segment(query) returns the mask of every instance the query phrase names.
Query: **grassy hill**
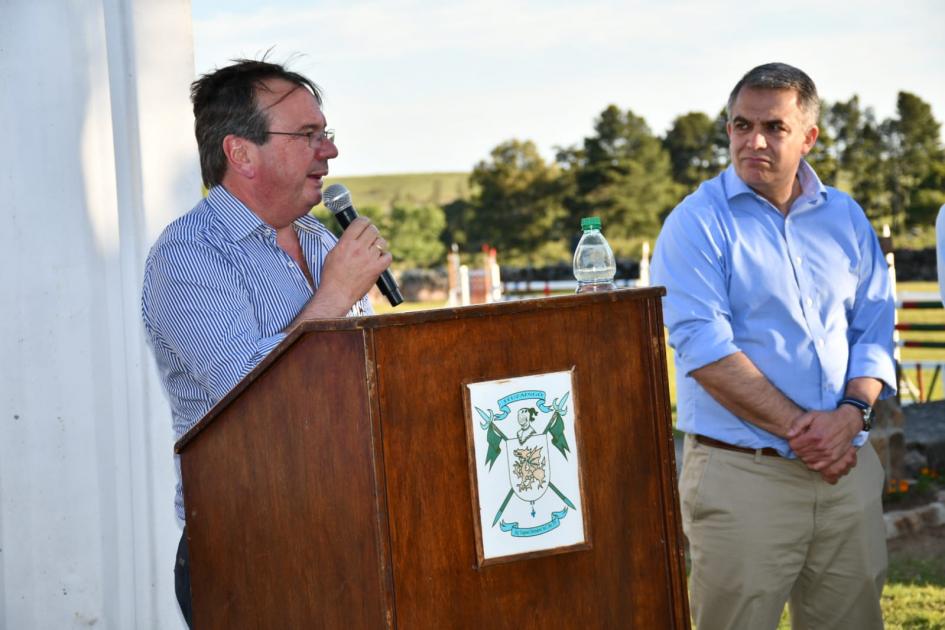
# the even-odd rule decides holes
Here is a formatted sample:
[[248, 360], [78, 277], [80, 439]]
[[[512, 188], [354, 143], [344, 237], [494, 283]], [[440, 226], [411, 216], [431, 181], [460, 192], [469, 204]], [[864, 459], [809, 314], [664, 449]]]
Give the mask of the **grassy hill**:
[[335, 183], [342, 183], [347, 186], [357, 207], [366, 207], [371, 206], [381, 209], [386, 209], [398, 202], [414, 205], [424, 205], [428, 204], [443, 205], [459, 199], [468, 199], [470, 195], [469, 173], [455, 172], [445, 173], [418, 173], [393, 175], [330, 177], [326, 179], [325, 186]]

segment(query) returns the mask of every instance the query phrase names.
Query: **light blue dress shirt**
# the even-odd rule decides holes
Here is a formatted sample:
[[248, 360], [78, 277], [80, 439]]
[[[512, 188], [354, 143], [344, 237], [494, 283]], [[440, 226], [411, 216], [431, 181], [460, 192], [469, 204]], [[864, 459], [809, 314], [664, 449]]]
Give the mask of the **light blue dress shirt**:
[[[175, 437], [180, 438], [286, 337], [284, 330], [314, 294], [298, 264], [276, 243], [276, 231], [221, 186], [216, 186], [195, 208], [170, 224], [155, 243], [146, 261], [142, 297], [142, 313], [147, 340], [153, 351], [162, 383], [170, 401]], [[305, 216], [294, 222], [301, 246], [317, 291], [325, 258], [338, 239], [312, 216]], [[369, 302], [366, 296], [354, 305], [349, 315], [372, 314]], [[178, 480], [176, 499], [177, 516], [185, 520], [181, 485]]]
[[940, 289], [941, 299], [945, 304], [945, 204], [940, 209], [936, 223], [937, 247], [937, 269], [938, 281]]
[[[677, 368], [677, 429], [749, 448], [773, 447], [785, 456], [794, 457], [787, 441], [735, 416], [718, 402], [690, 375], [693, 371], [741, 350], [779, 390], [804, 409], [833, 410], [844, 394], [846, 381], [858, 377], [873, 377], [885, 382], [883, 396], [893, 393], [896, 381], [892, 352], [894, 302], [886, 264], [877, 237], [861, 208], [846, 194], [822, 184], [811, 167], [802, 161], [797, 174], [803, 191], [786, 216], [737, 177], [733, 166], [703, 184], [670, 213], [657, 240], [651, 270], [653, 283], [665, 286], [664, 316]], [[860, 446], [867, 438], [862, 431], [854, 443]]]

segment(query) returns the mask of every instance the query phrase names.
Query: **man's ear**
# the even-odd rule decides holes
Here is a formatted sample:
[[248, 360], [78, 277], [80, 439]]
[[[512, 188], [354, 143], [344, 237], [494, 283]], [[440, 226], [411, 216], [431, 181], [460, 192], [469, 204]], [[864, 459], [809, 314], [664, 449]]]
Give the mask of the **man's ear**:
[[819, 135], [819, 128], [817, 125], [813, 125], [806, 131], [805, 135], [802, 155], [806, 156], [813, 147]]
[[223, 141], [223, 151], [226, 156], [229, 169], [247, 178], [251, 179], [255, 176], [257, 148], [255, 144], [244, 138], [231, 134], [225, 137]]

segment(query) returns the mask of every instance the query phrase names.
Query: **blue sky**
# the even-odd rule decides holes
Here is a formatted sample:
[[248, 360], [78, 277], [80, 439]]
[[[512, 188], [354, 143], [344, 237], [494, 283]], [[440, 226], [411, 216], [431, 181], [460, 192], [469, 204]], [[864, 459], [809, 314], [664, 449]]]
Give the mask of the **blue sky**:
[[845, 100], [855, 93], [881, 117], [893, 115], [897, 90], [912, 91], [931, 104], [937, 119], [945, 123], [945, 3], [940, 0], [873, 1], [799, 0], [789, 3], [670, 0], [659, 2], [587, 0], [581, 2], [494, 0], [467, 2], [413, 0], [324, 2], [223, 0], [193, 0], [195, 67], [198, 75], [239, 56], [257, 57], [272, 47], [271, 57], [312, 78], [325, 90], [328, 124], [337, 128], [340, 156], [332, 164], [333, 175], [469, 170], [497, 144], [510, 138], [533, 140], [549, 160], [556, 146], [576, 144], [591, 133], [594, 118], [611, 102], [644, 117], [655, 132], [662, 135], [675, 117], [693, 110], [716, 115], [732, 86], [750, 67], [770, 61], [786, 61], [809, 72], [826, 101]]

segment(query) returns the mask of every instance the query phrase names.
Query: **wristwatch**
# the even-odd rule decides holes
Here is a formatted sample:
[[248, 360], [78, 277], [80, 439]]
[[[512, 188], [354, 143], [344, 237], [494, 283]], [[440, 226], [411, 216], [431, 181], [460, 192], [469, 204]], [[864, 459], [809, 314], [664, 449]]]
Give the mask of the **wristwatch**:
[[852, 397], [845, 397], [838, 402], [838, 407], [845, 404], [853, 406], [861, 411], [863, 424], [862, 430], [867, 432], [871, 430], [872, 426], [872, 408], [870, 404], [860, 399]]

